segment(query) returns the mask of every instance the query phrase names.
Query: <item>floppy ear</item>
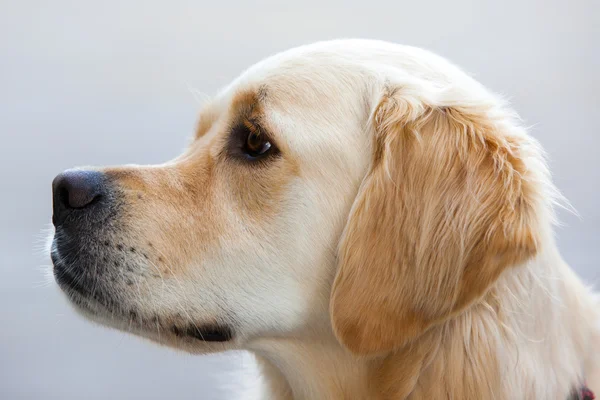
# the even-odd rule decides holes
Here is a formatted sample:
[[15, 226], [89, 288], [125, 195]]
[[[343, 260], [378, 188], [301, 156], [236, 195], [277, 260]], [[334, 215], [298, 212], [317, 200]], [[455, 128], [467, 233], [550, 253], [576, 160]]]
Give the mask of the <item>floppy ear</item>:
[[357, 355], [379, 353], [402, 347], [434, 325], [443, 322], [482, 297], [505, 268], [525, 262], [537, 252], [536, 188], [525, 166], [527, 138], [508, 116], [492, 106], [446, 102], [442, 107], [414, 97], [402, 96], [402, 89], [383, 96], [371, 117], [373, 134], [373, 163], [359, 191], [340, 242], [338, 271], [332, 289], [330, 311], [334, 330], [341, 343]]

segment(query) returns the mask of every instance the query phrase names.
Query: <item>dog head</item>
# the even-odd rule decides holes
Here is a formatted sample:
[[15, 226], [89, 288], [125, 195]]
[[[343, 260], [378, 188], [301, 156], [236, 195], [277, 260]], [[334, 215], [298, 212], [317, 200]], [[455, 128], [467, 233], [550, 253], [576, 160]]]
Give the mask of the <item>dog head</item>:
[[162, 165], [75, 169], [59, 174], [53, 184], [55, 233], [51, 251], [56, 281], [79, 310], [92, 319], [172, 346], [200, 352], [244, 347], [255, 338], [308, 334], [334, 334], [343, 345], [356, 354], [375, 354], [399, 348], [467, 307], [483, 296], [503, 271], [532, 257], [538, 249], [537, 227], [543, 164], [535, 143], [524, 132], [500, 101], [445, 60], [420, 50], [371, 41], [336, 41], [298, 48], [267, 59], [245, 72], [202, 110], [195, 138], [182, 156]]

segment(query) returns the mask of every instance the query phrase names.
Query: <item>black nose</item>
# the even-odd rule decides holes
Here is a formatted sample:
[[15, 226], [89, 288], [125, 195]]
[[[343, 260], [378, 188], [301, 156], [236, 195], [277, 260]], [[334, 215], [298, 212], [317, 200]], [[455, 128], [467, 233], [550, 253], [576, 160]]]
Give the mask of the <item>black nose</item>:
[[104, 193], [104, 175], [100, 172], [96, 171], [76, 170], [68, 170], [56, 176], [52, 183], [53, 195], [53, 224], [57, 226], [62, 224], [67, 216], [74, 210], [82, 210], [88, 208], [102, 197]]

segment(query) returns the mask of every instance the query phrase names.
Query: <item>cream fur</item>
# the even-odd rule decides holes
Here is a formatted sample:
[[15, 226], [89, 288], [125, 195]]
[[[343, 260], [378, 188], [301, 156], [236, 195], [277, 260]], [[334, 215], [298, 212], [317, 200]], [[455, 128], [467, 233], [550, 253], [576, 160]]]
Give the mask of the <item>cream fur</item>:
[[[171, 216], [175, 229], [193, 229], [193, 215], [186, 215], [185, 226], [175, 223], [192, 207], [172, 193], [184, 198], [193, 160], [203, 157], [218, 165], [219, 147], [228, 133], [227, 126], [241, 93], [259, 93], [264, 121], [284, 155], [275, 172], [268, 170], [258, 178], [253, 173], [230, 171], [210, 188], [214, 196], [205, 198], [212, 224], [220, 232], [209, 239], [181, 231], [160, 238], [165, 247], [183, 249], [167, 261], [175, 271], [164, 276], [161, 286], [140, 278], [144, 291], [129, 294], [140, 315], [184, 313], [193, 321], [224, 318], [221, 314], [234, 315], [236, 336], [231, 344], [183, 343], [142, 323], [134, 331], [157, 342], [199, 353], [245, 348], [255, 356], [264, 380], [252, 396], [268, 400], [369, 399], [545, 399], [563, 400], [583, 380], [600, 393], [600, 314], [597, 297], [585, 286], [562, 259], [552, 238], [553, 208], [561, 201], [547, 171], [539, 145], [529, 136], [507, 104], [444, 59], [423, 50], [376, 41], [340, 40], [305, 46], [273, 56], [250, 68], [217, 96], [202, 114], [198, 137], [184, 156], [164, 165], [150, 168], [126, 167], [168, 201], [181, 205]], [[455, 174], [435, 182], [416, 165], [429, 157], [459, 163]], [[152, 215], [165, 212], [151, 208], [133, 219], [123, 236], [133, 239], [152, 230]], [[124, 330], [129, 321], [114, 321], [109, 312], [94, 304], [90, 317]], [[246, 192], [251, 185], [264, 185], [264, 203], [246, 205], [256, 197]], [[396, 224], [382, 219], [375, 202], [397, 214]], [[409, 256], [413, 243], [393, 241], [401, 236], [415, 241], [418, 257]], [[410, 200], [411, 187], [432, 195]], [[170, 185], [161, 185], [162, 171], [168, 171]], [[468, 260], [477, 250], [482, 256], [477, 263]], [[408, 208], [398, 211], [395, 202], [403, 202]], [[371, 227], [377, 235], [361, 238]], [[473, 176], [461, 180], [466, 167]], [[390, 223], [389, 231], [381, 230], [379, 224]], [[441, 217], [446, 217], [446, 225], [435, 225]], [[434, 150], [421, 155], [416, 149]], [[119, 176], [124, 187], [132, 184]]]

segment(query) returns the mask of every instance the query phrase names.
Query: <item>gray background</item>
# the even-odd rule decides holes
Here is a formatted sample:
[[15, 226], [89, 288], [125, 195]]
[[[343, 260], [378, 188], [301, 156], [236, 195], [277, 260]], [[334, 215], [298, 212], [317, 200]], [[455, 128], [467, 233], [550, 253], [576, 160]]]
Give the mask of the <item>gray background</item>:
[[44, 275], [50, 260], [39, 251], [51, 214], [50, 183], [54, 175], [68, 167], [85, 164], [154, 163], [172, 158], [183, 148], [194, 127], [198, 105], [194, 91], [211, 94], [251, 64], [275, 52], [317, 40], [344, 37], [377, 38], [424, 47], [448, 57], [494, 90], [508, 96], [547, 150], [556, 183], [580, 213], [581, 217], [560, 213], [564, 226], [557, 231], [560, 248], [567, 261], [588, 281], [595, 282], [600, 276], [599, 223], [599, 163], [600, 50], [600, 8], [597, 0], [545, 1], [395, 1], [295, 2], [283, 1], [242, 3], [190, 1], [0, 1], [0, 399], [230, 399], [241, 369], [251, 364], [241, 353], [206, 357], [191, 356], [164, 349], [117, 332], [95, 326], [76, 317]]

